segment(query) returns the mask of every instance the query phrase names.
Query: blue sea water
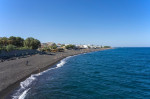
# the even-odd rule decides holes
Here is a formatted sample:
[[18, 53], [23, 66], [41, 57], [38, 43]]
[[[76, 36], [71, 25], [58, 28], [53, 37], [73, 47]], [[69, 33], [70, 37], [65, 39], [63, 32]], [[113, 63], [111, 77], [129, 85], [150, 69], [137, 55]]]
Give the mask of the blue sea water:
[[[27, 99], [150, 99], [150, 48], [115, 48], [117, 49], [113, 49], [89, 53], [71, 57], [65, 60], [65, 64], [58, 68], [52, 69], [37, 77], [30, 87], [24, 98]], [[52, 67], [53, 68], [56, 66]]]

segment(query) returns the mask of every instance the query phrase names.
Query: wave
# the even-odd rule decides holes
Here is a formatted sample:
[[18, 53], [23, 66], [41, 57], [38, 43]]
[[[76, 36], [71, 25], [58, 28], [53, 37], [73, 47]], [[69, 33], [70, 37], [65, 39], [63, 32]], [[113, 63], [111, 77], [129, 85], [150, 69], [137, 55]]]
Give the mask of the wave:
[[73, 56], [69, 56], [59, 62], [56, 66], [56, 67], [48, 69], [42, 72], [37, 74], [33, 74], [28, 78], [24, 81], [20, 83], [20, 87], [16, 92], [16, 93], [12, 95], [12, 99], [24, 99], [25, 98], [27, 94], [30, 89], [31, 84], [36, 80], [37, 80], [37, 77], [51, 70], [62, 67], [66, 62], [66, 60], [70, 58], [71, 57]]
[[27, 93], [30, 89], [30, 88], [26, 90], [20, 95], [19, 99], [24, 99]]

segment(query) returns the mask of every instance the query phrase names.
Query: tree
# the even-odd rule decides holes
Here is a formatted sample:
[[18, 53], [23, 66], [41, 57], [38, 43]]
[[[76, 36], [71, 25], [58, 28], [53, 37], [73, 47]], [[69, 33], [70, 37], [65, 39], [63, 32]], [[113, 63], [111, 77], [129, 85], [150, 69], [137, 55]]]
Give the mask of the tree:
[[24, 39], [20, 37], [16, 37], [13, 36], [9, 37], [8, 41], [10, 45], [11, 44], [18, 47], [23, 47], [23, 45]]
[[6, 37], [2, 37], [1, 40], [2, 46], [6, 46], [8, 43], [8, 38]]
[[24, 46], [32, 49], [36, 49], [41, 46], [41, 45], [40, 41], [31, 37], [30, 37], [25, 40], [24, 41]]
[[53, 44], [50, 46], [49, 45], [50, 49], [56, 49], [57, 47], [57, 45], [55, 43]]
[[16, 37], [12, 36], [8, 38], [9, 44], [15, 45], [16, 47]]
[[19, 47], [23, 47], [23, 45], [24, 39], [20, 37], [16, 37], [16, 46]]
[[0, 39], [0, 46], [3, 46], [3, 42], [1, 38]]
[[75, 47], [75, 45], [69, 44], [70, 45], [66, 45], [65, 48], [68, 49], [74, 49]]

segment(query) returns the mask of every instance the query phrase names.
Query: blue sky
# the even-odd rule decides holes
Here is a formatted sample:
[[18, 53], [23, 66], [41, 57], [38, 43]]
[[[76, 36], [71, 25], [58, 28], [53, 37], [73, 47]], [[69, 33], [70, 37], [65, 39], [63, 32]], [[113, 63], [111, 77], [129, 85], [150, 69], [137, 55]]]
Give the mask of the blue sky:
[[20, 36], [24, 38], [31, 37], [37, 38], [42, 42], [50, 42], [63, 43], [84, 44], [108, 45], [116, 47], [120, 46], [121, 47], [130, 46], [137, 47], [150, 47], [150, 0], [0, 0], [0, 37], [7, 36], [5, 37], [14, 36]]

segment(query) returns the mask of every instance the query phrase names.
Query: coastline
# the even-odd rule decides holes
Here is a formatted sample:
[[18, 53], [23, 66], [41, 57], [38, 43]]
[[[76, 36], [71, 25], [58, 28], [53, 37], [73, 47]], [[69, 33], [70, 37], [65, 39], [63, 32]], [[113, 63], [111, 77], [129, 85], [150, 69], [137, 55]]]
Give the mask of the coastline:
[[[97, 51], [107, 50], [103, 48], [104, 49], [94, 49], [72, 50], [68, 50], [64, 52], [59, 52], [52, 55], [36, 55], [25, 58], [14, 60], [8, 61], [1, 63], [0, 64], [0, 75], [3, 75], [0, 78], [0, 82], [2, 82], [2, 84], [0, 86], [0, 95], [2, 99], [6, 98], [15, 88], [19, 86], [21, 81], [23, 81], [27, 78], [32, 74], [38, 73], [43, 71], [58, 63], [61, 60], [69, 56], [71, 56], [86, 53]], [[25, 66], [25, 62], [28, 60], [29, 62], [29, 66]]]

